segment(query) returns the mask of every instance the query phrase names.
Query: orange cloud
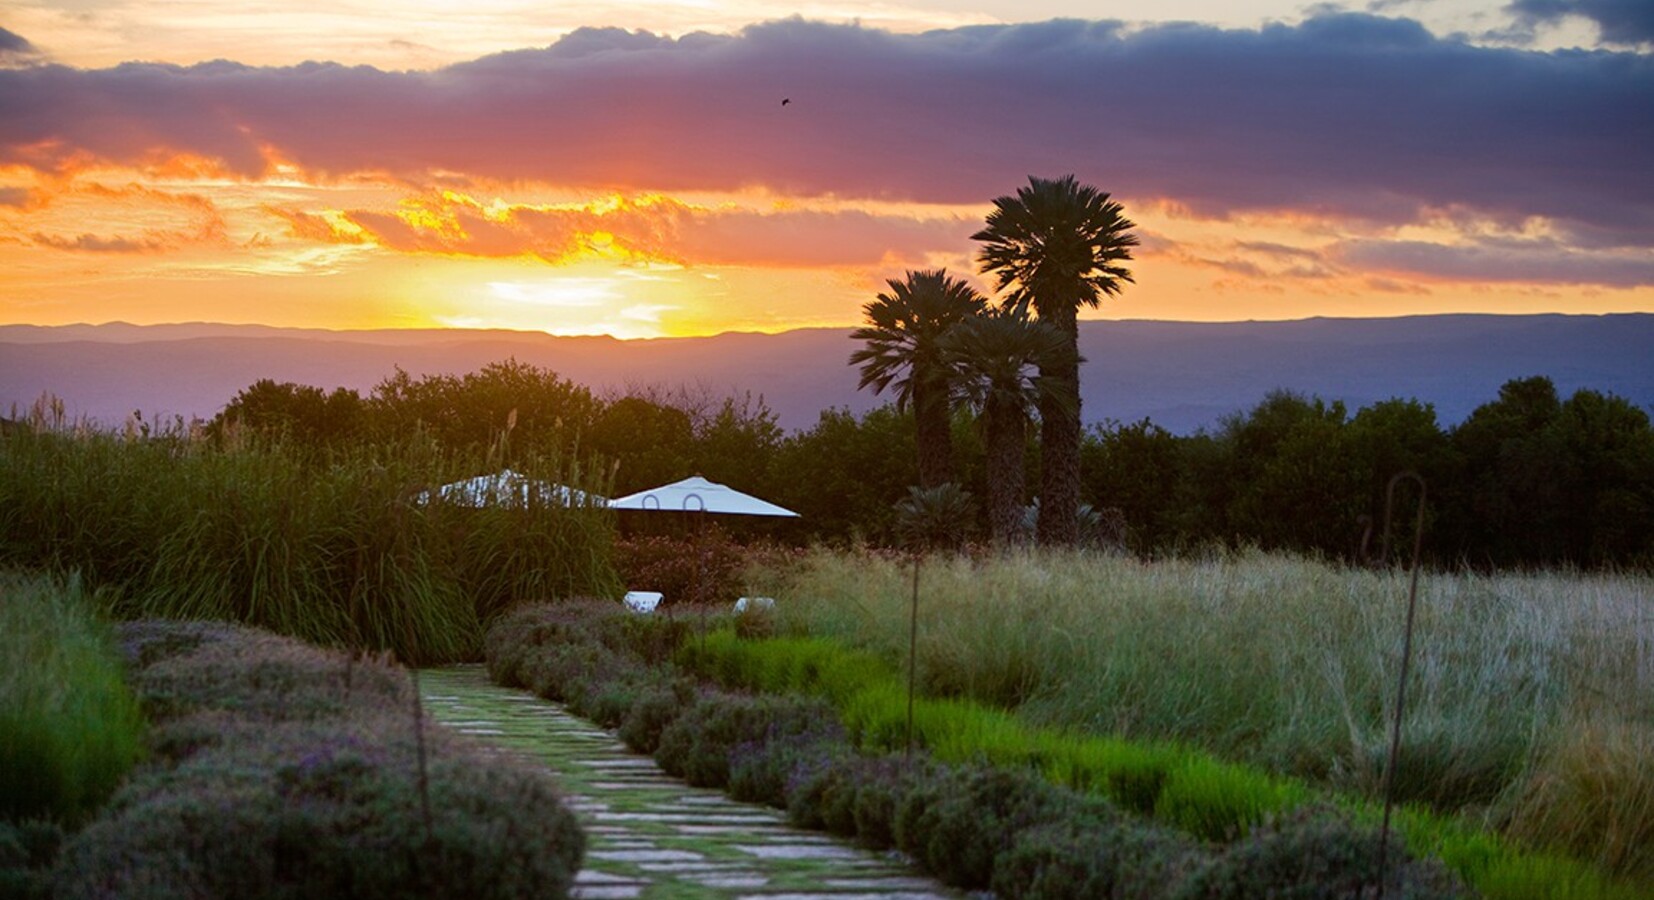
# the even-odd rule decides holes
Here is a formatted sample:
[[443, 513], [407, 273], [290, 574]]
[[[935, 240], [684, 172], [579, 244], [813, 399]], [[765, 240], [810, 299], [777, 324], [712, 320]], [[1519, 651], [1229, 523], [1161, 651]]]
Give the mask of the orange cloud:
[[286, 222], [291, 235], [299, 239], [318, 243], [339, 244], [360, 244], [368, 240], [361, 230], [339, 222], [329, 216], [280, 207], [273, 204], [262, 204], [261, 210]]
[[227, 245], [229, 241], [226, 221], [215, 203], [200, 194], [167, 191], [138, 184], [111, 186], [99, 183], [83, 183], [68, 179], [52, 179], [31, 192], [28, 204], [24, 207], [26, 219], [34, 219], [36, 227], [24, 231], [28, 241], [38, 247], [75, 252], [126, 254], [154, 254], [194, 245]]
[[625, 262], [663, 262], [681, 265], [746, 265], [788, 267], [919, 264], [934, 254], [957, 251], [977, 226], [977, 219], [840, 209], [819, 210], [788, 208], [760, 210], [731, 205], [707, 207], [659, 196], [617, 197], [575, 205], [484, 203], [461, 194], [445, 192], [408, 199], [394, 211], [354, 209], [329, 218], [300, 210], [270, 206], [266, 210], [287, 222], [294, 236], [325, 243], [358, 243], [366, 239], [392, 251], [492, 258], [530, 256], [554, 263], [593, 258]]

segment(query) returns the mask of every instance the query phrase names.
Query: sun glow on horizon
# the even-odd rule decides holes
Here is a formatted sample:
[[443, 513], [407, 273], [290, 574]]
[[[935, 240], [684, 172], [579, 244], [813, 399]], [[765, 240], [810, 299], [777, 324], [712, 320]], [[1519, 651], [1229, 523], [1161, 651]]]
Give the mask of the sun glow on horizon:
[[[0, 260], [7, 299], [0, 307], [0, 321], [29, 323], [223, 321], [254, 317], [270, 324], [334, 328], [415, 327], [500, 328], [635, 339], [859, 324], [861, 306], [907, 269], [946, 267], [991, 293], [991, 284], [975, 274], [975, 245], [968, 239], [988, 207], [781, 197], [769, 192], [674, 197], [660, 193], [587, 195], [550, 185], [488, 186], [485, 190], [423, 189], [396, 182], [325, 183], [292, 170], [264, 182], [205, 177], [155, 178], [138, 171], [104, 167], [54, 179], [0, 169]], [[1507, 242], [1550, 240], [1550, 224], [1533, 218], [1510, 226], [1446, 214], [1393, 229], [1297, 213], [1204, 216], [1172, 202], [1122, 197], [1144, 240], [1132, 265], [1135, 283], [1084, 318], [1221, 321], [1325, 315], [1376, 316], [1434, 312], [1637, 311], [1654, 308], [1651, 288], [1483, 282], [1392, 270], [1351, 260], [1359, 249], [1386, 241], [1444, 246], [1490, 235]]]
[[[956, 13], [940, 0], [826, 0], [785, 12], [763, 0], [723, 4], [660, 2], [539, 11], [506, 28], [516, 9], [490, 0], [462, 15], [432, 5], [218, 9], [210, 0], [167, 11], [126, 0], [95, 0], [80, 35], [67, 8], [33, 0], [0, 23], [0, 156], [0, 323], [233, 321], [330, 329], [472, 327], [641, 338], [859, 325], [864, 305], [909, 270], [944, 268], [990, 294], [973, 239], [996, 197], [1065, 171], [1114, 195], [1138, 226], [1132, 282], [1084, 318], [1219, 321], [1464, 312], [1610, 313], [1654, 310], [1654, 220], [1635, 142], [1653, 42], [1611, 40], [1598, 12], [1522, 17], [1508, 8], [1476, 18], [1472, 0], [1402, 0], [1364, 11], [1176, 0], [1150, 14], [1191, 19], [1174, 27], [1141, 21], [1129, 5], [1109, 0], [1120, 21], [1053, 22], [1054, 12], [1099, 14], [1062, 0], [981, 0]], [[1532, 42], [1582, 16], [1605, 34], [1592, 54], [1551, 53]], [[131, 43], [147, 15], [159, 63], [75, 69]], [[1449, 63], [1473, 75], [1447, 96], [1421, 89], [1395, 105], [1396, 90]], [[1151, 91], [1099, 88], [1164, 70], [1182, 73]], [[950, 134], [970, 122], [972, 135], [910, 154], [903, 143]], [[271, 64], [298, 45], [331, 61]], [[1578, 107], [1577, 121], [1557, 121], [1554, 98]], [[1441, 30], [1454, 15], [1480, 33]], [[224, 52], [196, 56], [216, 34]]]

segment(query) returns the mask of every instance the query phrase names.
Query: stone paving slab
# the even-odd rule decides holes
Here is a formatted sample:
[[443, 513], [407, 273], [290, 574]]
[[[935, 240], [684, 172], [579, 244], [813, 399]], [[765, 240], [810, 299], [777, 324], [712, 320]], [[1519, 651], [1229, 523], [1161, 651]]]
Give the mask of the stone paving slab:
[[719, 792], [691, 787], [662, 773], [652, 760], [629, 752], [613, 735], [567, 713], [562, 707], [524, 692], [492, 685], [481, 665], [421, 671], [419, 682], [428, 713], [436, 720], [549, 771], [558, 782], [566, 803], [580, 820], [588, 840], [585, 868], [577, 876], [572, 896], [581, 900], [654, 900], [658, 898], [747, 898], [751, 900], [942, 900], [964, 896], [924, 876], [895, 854], [876, 854], [827, 835], [790, 827], [783, 814], [769, 808], [732, 801]]

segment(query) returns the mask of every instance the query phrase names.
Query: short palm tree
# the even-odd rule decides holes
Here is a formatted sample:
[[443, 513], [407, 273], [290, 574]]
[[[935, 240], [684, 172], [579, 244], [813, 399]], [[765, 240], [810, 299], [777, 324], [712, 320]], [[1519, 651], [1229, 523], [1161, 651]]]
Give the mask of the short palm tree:
[[988, 507], [991, 538], [998, 545], [1010, 544], [1022, 533], [1026, 434], [1031, 411], [1043, 401], [1068, 410], [1078, 402], [1069, 387], [1038, 373], [1044, 368], [1059, 369], [1073, 352], [1072, 344], [1060, 330], [1046, 322], [1030, 319], [1024, 310], [1014, 307], [986, 313], [960, 323], [943, 339], [944, 358], [957, 375], [962, 394], [977, 410], [983, 425], [987, 455]]
[[1111, 200], [1109, 195], [1068, 175], [1057, 179], [1033, 178], [1014, 195], [998, 197], [983, 229], [972, 237], [983, 244], [978, 257], [983, 273], [995, 275], [1009, 306], [1032, 308], [1039, 318], [1066, 334], [1075, 352], [1055, 365], [1041, 368], [1042, 376], [1066, 386], [1075, 400], [1066, 407], [1053, 399], [1041, 402], [1041, 510], [1038, 529], [1042, 544], [1072, 545], [1076, 540], [1080, 485], [1079, 458], [1081, 437], [1076, 316], [1080, 305], [1096, 307], [1104, 296], [1115, 296], [1132, 277], [1125, 265], [1138, 241], [1120, 204]]
[[967, 284], [948, 275], [945, 270], [907, 272], [904, 281], [888, 280], [890, 289], [862, 308], [868, 324], [854, 331], [851, 337], [866, 344], [851, 354], [848, 362], [861, 368], [860, 388], [873, 387], [876, 394], [894, 386], [899, 410], [912, 409], [915, 417], [919, 478], [921, 486], [931, 488], [952, 481], [951, 388], [948, 370], [941, 360], [940, 340], [950, 327], [986, 308], [986, 299]]

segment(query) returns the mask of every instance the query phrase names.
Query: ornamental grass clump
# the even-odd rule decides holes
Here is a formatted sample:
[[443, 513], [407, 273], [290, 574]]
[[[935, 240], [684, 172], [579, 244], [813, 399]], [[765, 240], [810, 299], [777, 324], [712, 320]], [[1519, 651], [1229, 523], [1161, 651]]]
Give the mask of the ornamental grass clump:
[[46, 819], [75, 824], [96, 811], [142, 754], [144, 724], [139, 705], [128, 686], [109, 629], [97, 613], [105, 601], [88, 594], [78, 582], [0, 572], [0, 726], [0, 820]]
[[145, 622], [129, 627], [124, 642], [138, 691], [155, 721], [152, 763], [139, 768], [100, 816], [63, 845], [53, 871], [53, 890], [58, 896], [473, 897], [567, 896], [584, 854], [584, 836], [545, 775], [482, 749], [444, 729], [422, 725], [406, 672], [380, 659], [329, 653], [266, 633], [222, 624]]

